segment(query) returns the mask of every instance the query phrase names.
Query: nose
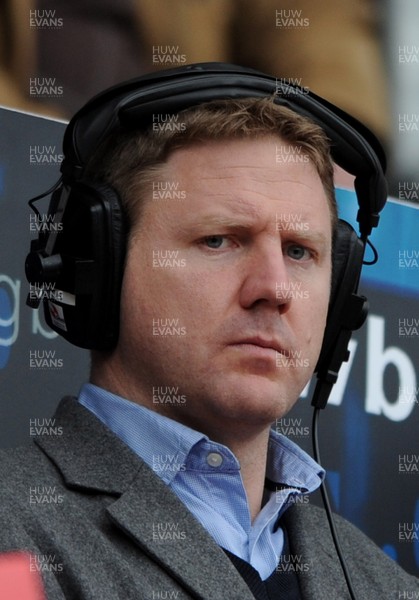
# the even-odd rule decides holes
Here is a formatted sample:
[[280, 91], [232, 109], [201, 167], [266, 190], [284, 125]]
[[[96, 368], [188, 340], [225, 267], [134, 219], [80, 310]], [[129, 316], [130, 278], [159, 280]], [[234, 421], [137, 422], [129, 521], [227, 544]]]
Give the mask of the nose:
[[280, 313], [284, 313], [289, 309], [292, 298], [290, 277], [280, 241], [276, 239], [267, 244], [262, 247], [255, 248], [250, 251], [243, 271], [244, 277], [240, 292], [240, 303], [243, 308], [250, 308], [263, 304], [271, 306], [279, 310]]

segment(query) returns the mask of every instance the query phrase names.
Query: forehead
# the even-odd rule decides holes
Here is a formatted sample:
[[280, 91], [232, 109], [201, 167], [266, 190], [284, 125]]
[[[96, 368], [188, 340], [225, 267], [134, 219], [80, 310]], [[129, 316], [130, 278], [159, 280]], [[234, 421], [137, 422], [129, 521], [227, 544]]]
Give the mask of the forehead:
[[253, 139], [204, 142], [176, 150], [169, 156], [167, 162], [154, 172], [149, 193], [156, 201], [148, 204], [150, 210], [156, 209], [164, 213], [181, 213], [187, 209], [197, 212], [206, 212], [223, 208], [235, 212], [243, 218], [254, 219], [266, 212], [298, 213], [319, 221], [330, 221], [331, 217], [329, 205], [321, 179], [309, 158], [300, 148], [286, 143], [273, 135], [257, 139]]

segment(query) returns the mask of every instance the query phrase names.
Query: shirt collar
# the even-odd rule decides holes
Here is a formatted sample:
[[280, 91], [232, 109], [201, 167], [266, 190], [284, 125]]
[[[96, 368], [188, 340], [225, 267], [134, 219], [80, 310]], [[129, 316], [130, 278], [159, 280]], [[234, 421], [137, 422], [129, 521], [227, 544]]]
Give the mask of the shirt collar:
[[278, 489], [282, 485], [286, 487], [292, 487], [305, 493], [313, 491], [318, 488], [324, 478], [325, 473], [324, 469], [296, 444], [283, 435], [271, 428], [269, 443], [266, 476], [267, 479], [277, 485]]
[[[79, 402], [93, 413], [153, 469], [168, 483], [176, 475], [177, 471], [182, 469], [192, 448], [202, 440], [208, 440], [207, 436], [143, 406], [125, 399], [92, 384], [86, 384], [80, 389]], [[158, 465], [168, 461], [172, 463], [173, 469], [159, 469]], [[178, 410], [182, 410], [181, 404]]]
[[[92, 384], [86, 384], [82, 387], [79, 397], [79, 402], [93, 413], [139, 456], [168, 484], [174, 479], [179, 471], [194, 469], [199, 465], [202, 469], [206, 466], [210, 468], [203, 454], [207, 457], [209, 452], [217, 452], [224, 458], [222, 470], [226, 472], [236, 472], [241, 468], [233, 453], [225, 446], [211, 441], [207, 436], [157, 412], [120, 397]], [[269, 442], [266, 478], [279, 486], [291, 487], [303, 492], [311, 492], [318, 488], [324, 476], [324, 470], [302, 449], [283, 435], [271, 429]], [[177, 408], [182, 411], [182, 404]]]

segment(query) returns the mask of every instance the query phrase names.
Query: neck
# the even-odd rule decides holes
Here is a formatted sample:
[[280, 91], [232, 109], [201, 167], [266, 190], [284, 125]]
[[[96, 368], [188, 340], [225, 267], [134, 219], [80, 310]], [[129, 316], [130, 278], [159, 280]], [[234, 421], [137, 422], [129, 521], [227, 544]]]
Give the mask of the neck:
[[[208, 427], [204, 430], [197, 422], [185, 422], [184, 424], [205, 434], [213, 441], [222, 444], [230, 449], [239, 461], [242, 479], [247, 498], [252, 523], [259, 513], [262, 507], [264, 488], [270, 426], [265, 426], [261, 429], [253, 430], [254, 424], [247, 430], [243, 423], [241, 427], [215, 428]], [[121, 390], [121, 378], [115, 377], [112, 369], [102, 370], [92, 369], [91, 382], [109, 391], [155, 410], [155, 407], [144, 401], [144, 398], [139, 398], [138, 389], [134, 387], [130, 389], [125, 380], [125, 390]], [[237, 436], [237, 431], [241, 431], [241, 436]], [[170, 414], [165, 414], [170, 418], [174, 417]]]

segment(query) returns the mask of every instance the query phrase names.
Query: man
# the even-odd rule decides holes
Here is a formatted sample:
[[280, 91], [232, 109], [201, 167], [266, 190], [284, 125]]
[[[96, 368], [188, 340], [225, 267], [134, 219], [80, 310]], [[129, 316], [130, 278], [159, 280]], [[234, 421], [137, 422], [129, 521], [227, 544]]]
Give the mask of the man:
[[[22, 549], [32, 554], [34, 567], [42, 572], [48, 599], [191, 598], [249, 600], [253, 598], [348, 598], [348, 591], [323, 512], [299, 500], [319, 486], [324, 475], [322, 468], [290, 441], [271, 430], [271, 423], [289, 412], [313, 373], [321, 351], [332, 281], [332, 242], [337, 223], [328, 140], [319, 125], [268, 98], [251, 98], [216, 100], [180, 112], [173, 126], [154, 127], [156, 120], [145, 130], [130, 130], [106, 137], [88, 161], [82, 177], [91, 185], [118, 192], [129, 227], [120, 298], [119, 334], [114, 348], [93, 351], [91, 382], [83, 387], [78, 399], [64, 399], [54, 418], [61, 435], [37, 438], [33, 447], [3, 455], [2, 468], [0, 552]], [[360, 598], [392, 598], [397, 593], [419, 589], [418, 581], [406, 574], [351, 525], [339, 519], [343, 549]], [[65, 333], [68, 325], [62, 306], [53, 302], [55, 325]], [[39, 502], [37, 491], [50, 489], [57, 502]], [[301, 227], [289, 228], [289, 222], [300, 222]], [[295, 296], [296, 286], [307, 293]]]

